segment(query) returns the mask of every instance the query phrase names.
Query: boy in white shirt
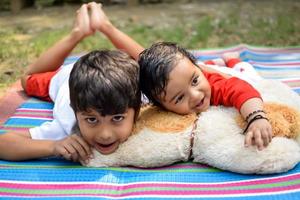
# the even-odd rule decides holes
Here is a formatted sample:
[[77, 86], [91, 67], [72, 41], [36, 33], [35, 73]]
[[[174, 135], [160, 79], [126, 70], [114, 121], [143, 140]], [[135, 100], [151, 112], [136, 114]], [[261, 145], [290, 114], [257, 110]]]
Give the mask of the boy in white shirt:
[[[119, 144], [125, 141], [131, 134], [134, 122], [139, 112], [141, 97], [138, 78], [139, 76], [139, 70], [137, 62], [124, 52], [103, 50], [91, 52], [81, 57], [75, 64], [71, 64], [60, 68], [65, 58], [69, 55], [72, 50], [80, 41], [94, 32], [92, 28], [90, 20], [93, 20], [95, 9], [91, 6], [84, 4], [77, 12], [76, 22], [73, 29], [70, 34], [58, 42], [44, 53], [32, 64], [27, 69], [21, 80], [24, 89], [28, 95], [54, 102], [53, 114], [54, 120], [31, 129], [27, 132], [20, 133], [10, 132], [0, 135], [0, 159], [13, 160], [21, 160], [32, 159], [49, 156], [61, 156], [68, 160], [86, 162], [91, 156], [91, 146], [103, 154], [109, 154], [114, 152], [118, 148]], [[82, 135], [72, 134], [72, 127], [78, 127]], [[89, 16], [88, 9], [91, 9], [91, 17]]]

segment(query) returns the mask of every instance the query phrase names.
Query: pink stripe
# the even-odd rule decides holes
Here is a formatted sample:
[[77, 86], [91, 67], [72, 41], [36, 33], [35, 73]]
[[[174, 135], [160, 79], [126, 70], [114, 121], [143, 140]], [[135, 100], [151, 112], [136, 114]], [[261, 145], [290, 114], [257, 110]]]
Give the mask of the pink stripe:
[[[97, 189], [120, 189], [118, 188], [127, 189], [139, 188], [150, 187], [165, 187], [188, 188], [196, 188], [203, 187], [212, 188], [235, 187], [246, 186], [266, 184], [271, 184], [300, 179], [300, 174], [295, 174], [297, 175], [292, 175], [284, 177], [280, 177], [267, 179], [247, 181], [236, 182], [230, 183], [225, 183], [203, 184], [202, 183], [196, 184], [192, 184], [170, 183], [139, 183], [127, 185], [113, 185], [103, 184], [105, 185], [97, 184], [46, 184], [48, 185], [42, 184], [41, 185], [35, 184], [28, 184], [10, 183], [0, 182], [0, 187], [11, 188], [42, 189], [69, 189], [73, 188], [90, 189], [94, 188]], [[296, 188], [300, 188], [300, 184], [298, 184]]]
[[192, 165], [185, 165], [183, 164], [171, 166], [162, 167], [148, 168], [144, 168], [134, 167], [134, 169], [152, 170], [161, 170], [168, 169], [166, 170], [173, 169], [195, 169], [196, 166], [198, 170], [200, 168], [206, 169], [210, 168], [209, 166], [201, 164], [195, 163]]
[[18, 131], [23, 130], [27, 130], [30, 128], [18, 127], [8, 127], [0, 126], [0, 129], [3, 130], [20, 130]]
[[300, 82], [300, 79], [292, 79], [290, 80], [281, 80], [281, 82], [288, 83], [296, 82]]
[[[1, 192], [0, 195], [3, 196], [58, 196], [95, 196], [118, 197], [141, 196], [149, 195], [156, 196], [174, 196], [183, 195], [187, 196], [204, 195], [215, 195], [213, 196], [220, 195], [220, 196], [227, 195], [239, 195], [256, 194], [256, 195], [265, 193], [269, 193], [282, 192], [292, 190], [298, 190], [300, 189], [300, 185], [296, 185], [294, 186], [280, 187], [276, 188], [258, 189], [247, 189], [241, 190], [243, 189], [231, 190], [204, 190], [206, 191], [200, 190], [157, 190], [130, 192], [122, 194], [92, 194], [94, 193], [87, 194], [83, 194], [80, 192], [76, 194], [76, 193], [69, 194], [68, 195], [67, 190], [65, 194], [35, 194], [17, 193]], [[78, 189], [83, 189], [81, 188], [71, 188], [75, 190]], [[119, 188], [119, 191], [123, 190], [123, 188]]]
[[48, 113], [52, 114], [52, 110], [40, 110], [26, 109], [24, 109], [20, 108], [15, 110], [18, 112], [26, 112], [41, 113]]

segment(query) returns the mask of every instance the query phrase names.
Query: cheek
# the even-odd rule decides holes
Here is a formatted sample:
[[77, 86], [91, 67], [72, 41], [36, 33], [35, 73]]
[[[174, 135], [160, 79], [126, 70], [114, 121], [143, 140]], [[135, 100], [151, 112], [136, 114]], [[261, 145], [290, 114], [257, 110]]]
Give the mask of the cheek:
[[94, 134], [92, 129], [87, 127], [85, 124], [86, 123], [78, 123], [78, 124], [82, 138], [90, 144], [91, 144], [93, 140]]
[[79, 126], [79, 127], [81, 134], [82, 138], [87, 141], [90, 141], [91, 139], [91, 137], [87, 130], [85, 126]]
[[193, 111], [190, 110], [190, 106], [188, 100], [186, 100], [186, 101], [182, 103], [181, 108], [182, 113], [180, 113], [186, 115], [184, 114], [189, 114]]
[[189, 114], [191, 112], [190, 109], [189, 104], [187, 100], [183, 101], [185, 102], [180, 103], [180, 105], [178, 105], [172, 109], [168, 109], [171, 111], [181, 115]]
[[130, 120], [129, 122], [120, 127], [119, 128], [119, 136], [122, 141], [124, 141], [132, 134], [133, 128], [134, 120]]

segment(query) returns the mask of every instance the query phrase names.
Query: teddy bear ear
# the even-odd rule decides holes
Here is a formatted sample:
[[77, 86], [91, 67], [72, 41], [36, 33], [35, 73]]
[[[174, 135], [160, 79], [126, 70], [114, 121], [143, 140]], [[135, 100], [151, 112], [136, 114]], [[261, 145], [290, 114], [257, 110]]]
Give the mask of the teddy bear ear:
[[163, 133], [177, 133], [185, 130], [192, 125], [197, 118], [196, 114], [184, 115], [179, 115], [172, 112], [170, 112], [166, 111], [154, 106], [147, 106], [143, 108], [142, 107], [140, 115], [135, 125], [134, 131], [132, 132], [136, 133], [145, 128], [148, 128], [156, 132]]

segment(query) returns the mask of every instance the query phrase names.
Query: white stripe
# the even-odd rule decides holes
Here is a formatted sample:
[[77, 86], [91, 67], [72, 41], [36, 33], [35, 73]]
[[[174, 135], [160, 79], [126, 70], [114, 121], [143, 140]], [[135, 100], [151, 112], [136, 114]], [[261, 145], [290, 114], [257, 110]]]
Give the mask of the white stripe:
[[146, 182], [126, 183], [121, 184], [113, 183], [107, 183], [91, 182], [92, 181], [86, 182], [88, 181], [80, 182], [48, 182], [37, 181], [33, 182], [29, 181], [22, 181], [4, 180], [6, 181], [0, 180], [0, 183], [6, 183], [25, 184], [54, 184], [58, 185], [62, 184], [66, 185], [81, 184], [85, 184], [89, 185], [96, 184], [106, 185], [115, 186], [124, 186], [128, 185], [145, 184], [164, 184], [183, 185], [197, 185], [201, 184], [214, 185], [226, 184], [239, 183], [245, 183], [249, 182], [267, 180], [271, 180], [280, 178], [289, 177], [300, 174], [300, 172], [297, 173], [275, 177], [263, 178], [251, 179], [236, 181], [232, 181], [213, 183], [199, 182], [195, 183], [183, 182], [178, 183], [170, 182], [158, 182], [152, 181]]
[[17, 108], [16, 111], [41, 111], [39, 112], [47, 111], [51, 111], [52, 113], [52, 109], [42, 109], [28, 108]]

